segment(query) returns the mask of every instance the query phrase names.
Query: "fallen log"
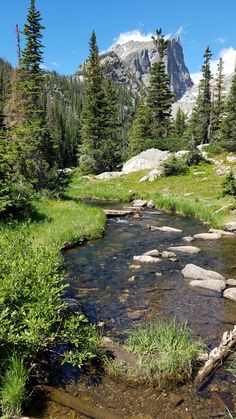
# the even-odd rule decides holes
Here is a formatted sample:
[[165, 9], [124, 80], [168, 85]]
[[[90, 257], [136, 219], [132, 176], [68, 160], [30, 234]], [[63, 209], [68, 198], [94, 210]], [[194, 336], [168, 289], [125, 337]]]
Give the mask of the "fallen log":
[[198, 387], [204, 384], [204, 383], [222, 364], [225, 359], [232, 353], [234, 348], [236, 345], [236, 326], [234, 326], [233, 330], [224, 332], [222, 339], [219, 346], [213, 349], [210, 353], [208, 359], [200, 370], [199, 370], [194, 383]]
[[78, 398], [71, 395], [60, 389], [57, 389], [44, 385], [39, 388], [46, 392], [47, 396], [50, 400], [59, 404], [67, 408], [69, 408], [89, 418], [96, 419], [121, 419], [121, 417], [110, 412], [108, 412], [98, 407], [89, 405], [87, 401], [85, 403]]
[[111, 217], [117, 217], [130, 215], [134, 213], [134, 210], [114, 210], [104, 209], [104, 211], [106, 215], [108, 218]]

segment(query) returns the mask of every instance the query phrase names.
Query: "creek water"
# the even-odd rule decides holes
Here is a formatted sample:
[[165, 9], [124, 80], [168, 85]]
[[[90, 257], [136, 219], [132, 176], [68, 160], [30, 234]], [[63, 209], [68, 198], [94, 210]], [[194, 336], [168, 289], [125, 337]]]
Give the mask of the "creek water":
[[[163, 320], [176, 318], [177, 322], [186, 321], [195, 336], [203, 339], [210, 348], [218, 345], [224, 331], [231, 329], [236, 322], [236, 303], [225, 299], [218, 293], [190, 287], [188, 281], [181, 276], [181, 269], [188, 263], [193, 263], [204, 268], [214, 270], [229, 278], [236, 278], [236, 237], [227, 237], [214, 241], [194, 240], [193, 245], [201, 248], [201, 253], [191, 256], [178, 255], [176, 260], [163, 259], [159, 264], [143, 264], [136, 270], [138, 263], [133, 261], [133, 256], [155, 249], [162, 251], [170, 246], [186, 245], [182, 237], [206, 231], [207, 227], [195, 220], [177, 215], [172, 215], [153, 210], [143, 210], [139, 218], [129, 217], [108, 220], [104, 237], [66, 251], [63, 253], [70, 286], [67, 297], [77, 298], [91, 322], [104, 322], [104, 334], [115, 339], [123, 341], [127, 330], [139, 323], [149, 319], [158, 318]], [[151, 386], [143, 386], [112, 379], [106, 375], [96, 378], [96, 384], [87, 378], [73, 384], [72, 388], [82, 399], [99, 407], [100, 406], [125, 418], [199, 418], [222, 417], [225, 403], [234, 410], [234, 396], [236, 385], [233, 377], [222, 367], [202, 392], [198, 393], [189, 385], [179, 388], [185, 402], [176, 405], [168, 401], [168, 395], [160, 394]], [[40, 417], [58, 419], [69, 417], [84, 417], [49, 403]], [[166, 225], [180, 229], [184, 232], [171, 234], [159, 231], [149, 231], [147, 224], [158, 226]], [[104, 206], [108, 208], [107, 202]]]

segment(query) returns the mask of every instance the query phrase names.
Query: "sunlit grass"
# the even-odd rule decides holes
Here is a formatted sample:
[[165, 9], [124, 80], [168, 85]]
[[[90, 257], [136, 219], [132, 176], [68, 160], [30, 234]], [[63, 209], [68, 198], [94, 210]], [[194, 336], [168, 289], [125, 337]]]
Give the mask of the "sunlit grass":
[[191, 376], [192, 370], [192, 366], [199, 352], [203, 345], [192, 338], [189, 330], [185, 324], [177, 325], [175, 321], [161, 322], [157, 320], [146, 324], [137, 326], [136, 328], [129, 332], [129, 336], [127, 342], [128, 347], [131, 352], [139, 355], [140, 359], [140, 369], [139, 373], [146, 378], [155, 378], [160, 382], [166, 379], [173, 380], [182, 381]]

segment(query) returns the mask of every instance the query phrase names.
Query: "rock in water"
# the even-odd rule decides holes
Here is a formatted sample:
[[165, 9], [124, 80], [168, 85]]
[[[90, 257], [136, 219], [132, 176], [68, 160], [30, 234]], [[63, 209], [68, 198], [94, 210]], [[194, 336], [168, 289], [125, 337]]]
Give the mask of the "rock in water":
[[162, 254], [156, 249], [149, 251], [144, 253], [144, 255], [156, 257], [160, 256]]
[[[190, 282], [190, 285], [193, 287], [203, 288], [218, 292], [222, 292], [226, 287], [225, 283], [223, 280], [213, 279], [207, 279], [203, 280], [194, 280]], [[236, 299], [236, 295], [235, 293], [235, 297]]]
[[226, 230], [232, 232], [236, 232], [236, 222], [232, 222], [234, 221], [230, 222], [229, 222], [225, 224], [225, 226]]
[[182, 230], [180, 229], [175, 228], [166, 226], [159, 227], [148, 225], [149, 230], [154, 231], [160, 231], [170, 233], [182, 233]]
[[142, 208], [146, 206], [147, 206], [148, 201], [146, 200], [136, 199], [138, 200], [134, 200], [132, 203], [132, 207], [137, 208]]
[[189, 254], [190, 255], [198, 254], [201, 250], [200, 248], [193, 246], [172, 246], [168, 248], [168, 250], [179, 253]]
[[162, 161], [166, 160], [170, 153], [167, 151], [162, 151], [158, 149], [149, 149], [140, 153], [139, 155], [135, 156], [126, 162], [123, 167], [122, 172], [125, 173], [129, 173], [142, 170], [148, 169], [152, 169], [156, 168], [157, 169], [160, 165]]
[[216, 233], [198, 233], [200, 234], [195, 234], [193, 237], [195, 238], [193, 239], [209, 240], [217, 240], [221, 238], [222, 236], [222, 234]]
[[184, 277], [187, 278], [199, 280], [207, 280], [211, 279], [216, 280], [220, 280], [225, 281], [225, 278], [220, 274], [214, 271], [208, 270], [205, 269], [193, 264], [187, 264], [183, 270], [181, 272]]
[[137, 256], [134, 256], [133, 259], [135, 261], [137, 261], [141, 263], [157, 263], [161, 262], [161, 259], [160, 259], [156, 257], [145, 255], [141, 255]]
[[225, 290], [223, 294], [224, 297], [231, 300], [236, 301], [236, 288], [229, 288]]

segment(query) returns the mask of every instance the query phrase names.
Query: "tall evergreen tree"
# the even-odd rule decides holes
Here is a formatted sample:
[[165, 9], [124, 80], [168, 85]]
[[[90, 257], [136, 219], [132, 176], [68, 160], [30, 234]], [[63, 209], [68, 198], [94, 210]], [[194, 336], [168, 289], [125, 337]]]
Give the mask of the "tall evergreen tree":
[[173, 135], [178, 138], [180, 138], [184, 135], [187, 125], [187, 121], [186, 123], [187, 118], [185, 112], [181, 110], [180, 106], [177, 111], [173, 126]]
[[42, 32], [45, 28], [41, 23], [41, 16], [40, 11], [36, 9], [35, 0], [30, 0], [30, 4], [27, 17], [27, 22], [24, 26], [23, 34], [24, 34], [26, 41], [26, 45], [22, 53], [22, 57], [21, 64], [27, 73], [28, 86], [27, 93], [30, 97], [32, 102], [35, 106], [34, 112], [38, 113], [40, 106], [40, 94], [42, 87], [43, 76], [42, 75], [41, 64], [43, 60], [43, 51], [42, 53], [43, 46], [41, 41], [42, 37]]
[[119, 160], [120, 148], [118, 137], [118, 112], [117, 99], [114, 87], [111, 81], [104, 81], [99, 58], [99, 52], [97, 44], [95, 32], [93, 30], [90, 40], [90, 52], [88, 61], [85, 67], [85, 87], [83, 108], [81, 118], [81, 135], [82, 139], [80, 149], [80, 165], [82, 170], [86, 173], [100, 173], [106, 170], [111, 170], [115, 167]]
[[41, 31], [43, 28], [40, 23], [40, 12], [35, 9], [35, 0], [31, 0], [26, 24], [23, 32], [26, 38], [26, 46], [22, 53], [23, 57], [20, 64], [13, 73], [10, 98], [5, 108], [6, 117], [4, 121], [8, 129], [7, 136], [12, 148], [12, 153], [15, 157], [15, 163], [14, 167], [29, 181], [37, 188], [43, 187], [47, 167], [45, 151], [45, 136], [44, 119], [40, 102], [40, 98], [42, 86], [42, 71], [40, 67], [42, 59]]
[[214, 90], [214, 97], [212, 102], [211, 123], [211, 140], [219, 140], [220, 138], [220, 133], [222, 126], [224, 115], [225, 100], [224, 93], [224, 88], [223, 83], [224, 79], [223, 68], [223, 61], [221, 57], [218, 64], [218, 70], [216, 80], [216, 84]]
[[129, 137], [128, 153], [129, 157], [136, 155], [149, 148], [152, 144], [152, 132], [151, 128], [152, 122], [149, 108], [142, 100], [138, 107], [138, 109], [134, 120], [130, 130]]
[[129, 154], [133, 155], [145, 150], [150, 147], [158, 147], [158, 140], [169, 137], [171, 130], [171, 110], [173, 98], [173, 95], [170, 89], [170, 82], [169, 77], [166, 71], [166, 67], [164, 59], [167, 53], [168, 45], [168, 40], [165, 39], [161, 29], [156, 31], [156, 37], [152, 37], [154, 45], [159, 54], [159, 61], [152, 65], [146, 100], [140, 104], [130, 132], [129, 141]]
[[[226, 112], [224, 120], [222, 126], [223, 124], [222, 131], [222, 138], [224, 141], [228, 150], [235, 151], [236, 149], [236, 68], [235, 70], [232, 81], [229, 95], [226, 104]], [[227, 146], [228, 143], [228, 148]]]
[[103, 82], [102, 73], [99, 60], [99, 52], [97, 44], [95, 32], [93, 30], [90, 41], [89, 57], [85, 67], [85, 87], [83, 108], [81, 118], [81, 131], [82, 143], [80, 149], [80, 164], [83, 171], [89, 173], [97, 173], [99, 170], [99, 152], [103, 135], [103, 130], [104, 114], [103, 110], [104, 100], [104, 95], [102, 83]]
[[158, 139], [167, 137], [170, 133], [171, 108], [173, 99], [173, 95], [170, 89], [170, 81], [166, 69], [164, 59], [167, 54], [168, 44], [168, 40], [165, 39], [161, 29], [156, 31], [156, 37], [152, 37], [154, 45], [159, 54], [159, 61], [153, 64], [151, 71], [147, 99], [147, 104], [151, 115], [152, 123], [153, 138], [156, 140], [158, 146]]
[[208, 46], [204, 54], [204, 63], [202, 67], [202, 78], [199, 85], [199, 91], [196, 103], [190, 121], [190, 129], [191, 141], [193, 145], [204, 144], [210, 141], [211, 125], [211, 82], [212, 76], [210, 66], [210, 61], [212, 54]]

